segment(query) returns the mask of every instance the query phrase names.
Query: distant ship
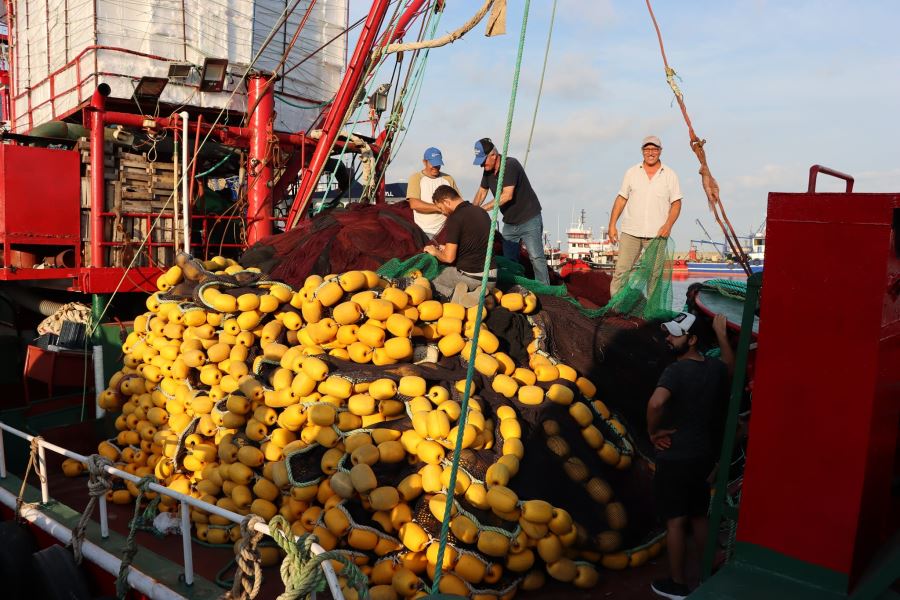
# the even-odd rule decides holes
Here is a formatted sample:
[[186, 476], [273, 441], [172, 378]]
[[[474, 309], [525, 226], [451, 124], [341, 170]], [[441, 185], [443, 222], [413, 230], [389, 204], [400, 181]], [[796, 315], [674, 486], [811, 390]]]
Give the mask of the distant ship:
[[[731, 275], [746, 275], [739, 262], [735, 261], [726, 252], [727, 247], [722, 243], [713, 242], [708, 240], [692, 240], [687, 261], [676, 261], [675, 270], [686, 270], [692, 274]], [[755, 273], [763, 271], [766, 235], [765, 224], [753, 235], [738, 239], [745, 240], [750, 243], [743, 248], [749, 259], [751, 271]], [[713, 245], [721, 256], [714, 260], [698, 260], [698, 247], [704, 244]], [[706, 229], [697, 221], [706, 234]]]
[[549, 236], [545, 234], [545, 254], [548, 259], [548, 265], [553, 269], [561, 273], [564, 269], [568, 272], [573, 270], [610, 269], [614, 268], [616, 257], [618, 253], [618, 246], [610, 241], [606, 233], [606, 228], [601, 228], [601, 234], [599, 238], [595, 238], [591, 227], [587, 225], [586, 216], [586, 211], [582, 209], [577, 222], [573, 223], [566, 231], [566, 252], [561, 251], [560, 242], [554, 248], [549, 242]]

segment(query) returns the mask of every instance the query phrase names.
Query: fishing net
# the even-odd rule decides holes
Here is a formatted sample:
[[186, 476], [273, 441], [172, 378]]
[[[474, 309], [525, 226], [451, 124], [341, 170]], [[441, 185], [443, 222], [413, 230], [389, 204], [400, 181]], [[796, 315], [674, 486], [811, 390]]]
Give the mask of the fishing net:
[[674, 242], [669, 238], [653, 238], [637, 263], [626, 275], [619, 290], [597, 314], [602, 315], [609, 313], [640, 317], [646, 319], [671, 319], [672, 291], [671, 285], [672, 273], [672, 261], [674, 254]]
[[345, 208], [335, 208], [308, 220], [302, 220], [290, 231], [268, 237], [253, 246], [240, 259], [242, 265], [258, 267], [276, 279], [300, 288], [309, 274], [323, 275], [342, 272], [352, 269], [375, 269], [395, 257], [405, 258], [419, 253], [428, 240], [424, 233], [413, 221], [412, 212], [407, 203], [371, 205], [352, 204]]

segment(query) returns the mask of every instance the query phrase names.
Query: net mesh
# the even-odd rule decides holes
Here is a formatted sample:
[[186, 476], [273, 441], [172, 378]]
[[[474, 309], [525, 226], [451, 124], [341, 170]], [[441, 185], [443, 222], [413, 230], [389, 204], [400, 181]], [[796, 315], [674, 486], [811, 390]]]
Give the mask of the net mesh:
[[[672, 261], [674, 254], [674, 244], [670, 238], [655, 238], [650, 243], [637, 263], [626, 275], [618, 292], [602, 307], [589, 307], [578, 299], [584, 295], [571, 290], [565, 284], [559, 285], [545, 284], [526, 277], [524, 265], [501, 256], [495, 256], [498, 272], [498, 282], [502, 288], [518, 285], [538, 295], [559, 297], [573, 304], [581, 313], [590, 318], [595, 318], [612, 314], [649, 320], [660, 319], [669, 319], [673, 316], [672, 305]], [[444, 267], [430, 254], [420, 254], [404, 260], [393, 259], [384, 264], [378, 271], [379, 275], [388, 278], [398, 278], [419, 274], [433, 280]]]

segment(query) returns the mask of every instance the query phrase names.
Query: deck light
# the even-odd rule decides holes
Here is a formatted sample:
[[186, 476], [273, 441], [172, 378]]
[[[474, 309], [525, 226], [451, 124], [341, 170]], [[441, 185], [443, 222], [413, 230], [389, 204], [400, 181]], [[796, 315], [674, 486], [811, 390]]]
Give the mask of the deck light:
[[205, 58], [201, 72], [199, 88], [201, 92], [222, 92], [224, 80], [227, 73], [228, 59]]
[[164, 77], [158, 77], [142, 76], [139, 81], [133, 92], [133, 98], [142, 108], [148, 105], [153, 105], [159, 102], [161, 95], [169, 80]]
[[179, 62], [177, 63], [170, 63], [168, 71], [168, 80], [182, 83], [190, 77], [195, 66], [189, 63], [183, 63]]

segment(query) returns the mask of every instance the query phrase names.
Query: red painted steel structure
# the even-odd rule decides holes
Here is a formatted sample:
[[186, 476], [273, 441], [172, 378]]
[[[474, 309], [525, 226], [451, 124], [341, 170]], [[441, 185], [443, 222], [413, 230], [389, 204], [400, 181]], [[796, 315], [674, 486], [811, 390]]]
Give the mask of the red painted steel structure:
[[[289, 227], [293, 224], [315, 187], [318, 178], [332, 148], [340, 148], [344, 142], [337, 140], [343, 119], [357, 94], [375, 46], [387, 44], [403, 37], [411, 24], [422, 12], [426, 0], [415, 0], [408, 5], [394, 27], [378, 40], [378, 32], [390, 4], [389, 0], [374, 0], [344, 79], [326, 116], [320, 140], [309, 139], [305, 133], [285, 133], [273, 131], [274, 101], [273, 90], [262, 76], [248, 77], [248, 105], [256, 107], [246, 128], [205, 124], [201, 120], [189, 122], [189, 129], [197, 135], [210, 135], [224, 144], [249, 149], [248, 226], [248, 242], [252, 243], [272, 233], [272, 205], [276, 190], [282, 192], [299, 170], [301, 177], [299, 189], [287, 221]], [[109, 125], [158, 130], [180, 128], [178, 118], [150, 117], [106, 110], [106, 99], [110, 91], [108, 86], [100, 83], [88, 104], [82, 106], [82, 119], [90, 131], [91, 157], [90, 265], [81, 267], [80, 252], [76, 252], [79, 262], [76, 268], [44, 270], [32, 269], [0, 270], [0, 280], [52, 281], [73, 290], [97, 293], [154, 289], [152, 281], [159, 268], [143, 267], [129, 270], [105, 266], [103, 249], [117, 244], [105, 240], [103, 235], [108, 223], [115, 216], [106, 211], [103, 160], [104, 128]], [[279, 180], [273, 182], [272, 145], [279, 145], [289, 158]], [[80, 90], [83, 83], [79, 68], [81, 59], [88, 51], [107, 50], [131, 51], [105, 46], [91, 46], [73, 60], [77, 71], [75, 86]], [[79, 224], [77, 199], [79, 186], [77, 181], [65, 192], [71, 197], [66, 200], [77, 213], [70, 223]], [[53, 89], [54, 71], [51, 75], [51, 104], [55, 95], [73, 91]], [[208, 228], [207, 217], [201, 216], [203, 232]], [[159, 61], [162, 57], [133, 52]], [[15, 99], [17, 90], [10, 90], [10, 98]], [[37, 162], [33, 167], [43, 167], [46, 163]], [[148, 248], [159, 244], [147, 241]], [[151, 220], [158, 215], [145, 214]], [[76, 152], [65, 152], [76, 157]], [[6, 253], [10, 244], [4, 244]]]
[[248, 186], [247, 243], [251, 245], [272, 234], [272, 176], [273, 172], [270, 148], [270, 141], [275, 139], [273, 134], [274, 104], [274, 86], [269, 84], [269, 78], [259, 73], [250, 76], [247, 81], [248, 93], [248, 106], [255, 107], [250, 117], [250, 145], [248, 171]]
[[295, 198], [286, 220], [288, 230], [293, 228], [313, 192], [336, 139], [342, 127], [347, 109], [355, 96], [365, 71], [367, 61], [378, 30], [385, 16], [390, 0], [375, 0], [369, 12], [344, 78], [322, 126], [322, 134], [310, 159], [309, 165], [301, 169], [301, 181]]
[[[900, 194], [851, 194], [852, 178], [817, 166], [812, 168], [808, 193], [769, 193], [766, 269], [763, 279], [760, 333], [750, 438], [737, 537], [739, 543], [754, 545], [827, 570], [848, 589], [857, 580], [877, 549], [892, 536], [890, 522], [897, 523], [897, 513], [892, 514], [890, 486], [900, 467], [895, 463], [900, 415]], [[816, 193], [815, 178], [820, 171], [847, 179], [846, 193]], [[796, 261], [797, 256], [811, 256], [815, 260]]]
[[[66, 249], [74, 250], [76, 268], [80, 266], [80, 224], [78, 191], [80, 187], [80, 159], [77, 152], [0, 144], [0, 243], [3, 247], [2, 262], [7, 272], [12, 264], [12, 252], [16, 247], [30, 249], [41, 256], [55, 255]], [[26, 269], [30, 271], [52, 272], [57, 269]]]
[[90, 266], [96, 268], [105, 267], [102, 247], [103, 235], [103, 222], [101, 214], [105, 209], [104, 154], [105, 100], [110, 92], [110, 87], [102, 83], [95, 91], [92, 97], [89, 111], [85, 111], [90, 131], [90, 155], [91, 175], [90, 179], [91, 197], [90, 247]]

